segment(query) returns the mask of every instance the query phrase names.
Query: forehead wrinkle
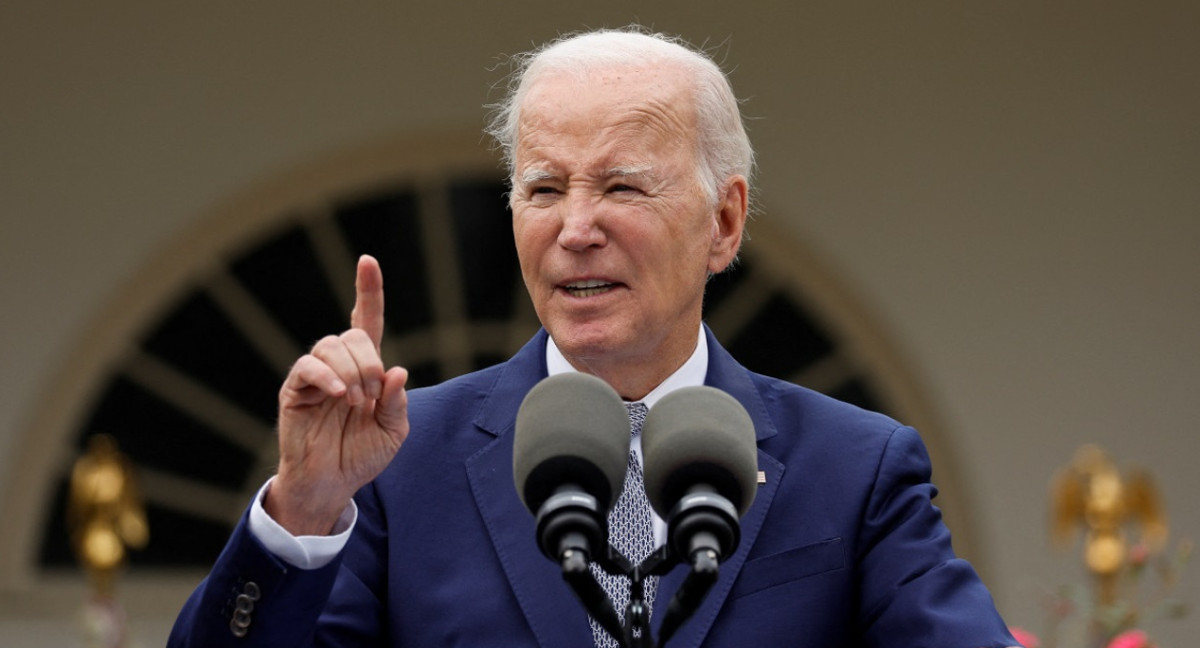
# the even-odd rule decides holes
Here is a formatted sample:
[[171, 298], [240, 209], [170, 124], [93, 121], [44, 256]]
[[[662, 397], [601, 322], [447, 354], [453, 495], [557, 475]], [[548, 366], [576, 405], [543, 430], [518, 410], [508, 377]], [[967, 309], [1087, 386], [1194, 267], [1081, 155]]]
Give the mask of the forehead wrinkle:
[[[650, 152], [653, 159], [658, 153], [674, 150], [686, 150], [691, 158], [696, 158], [698, 139], [691, 112], [682, 106], [674, 106], [655, 100], [650, 100], [639, 105], [627, 107], [621, 117], [597, 132], [597, 139], [606, 140], [616, 146], [611, 152], [617, 156], [635, 151]], [[608, 177], [621, 176], [640, 176], [658, 179], [654, 166], [647, 160], [635, 159], [628, 162], [615, 164], [607, 173]]]
[[675, 86], [669, 83], [652, 83], [646, 92], [633, 101], [609, 103], [602, 99], [597, 107], [606, 116], [594, 117], [591, 132], [560, 133], [565, 123], [559, 118], [572, 112], [569, 105], [563, 106], [561, 97], [552, 92], [548, 102], [539, 95], [547, 88], [559, 88], [543, 78], [526, 98], [526, 108], [522, 115], [515, 148], [517, 161], [525, 157], [524, 164], [519, 164], [514, 179], [526, 183], [557, 179], [561, 176], [563, 160], [557, 157], [564, 142], [557, 138], [565, 134], [568, 138], [567, 149], [578, 147], [591, 153], [592, 159], [586, 163], [593, 177], [650, 177], [657, 180], [661, 176], [644, 157], [645, 153], [675, 149], [692, 149], [688, 152], [694, 157], [697, 140], [694, 111], [690, 99], [692, 88]]
[[608, 124], [602, 125], [596, 134], [606, 139], [629, 137], [642, 141], [649, 132], [667, 140], [687, 139], [694, 135], [693, 120], [685, 108], [652, 99], [632, 105], [617, 107], [612, 110], [613, 114]]
[[630, 108], [631, 118], [641, 120], [644, 124], [660, 130], [665, 133], [686, 134], [692, 134], [694, 126], [688, 96], [673, 97], [678, 100], [677, 105], [657, 99], [651, 99], [642, 104]]

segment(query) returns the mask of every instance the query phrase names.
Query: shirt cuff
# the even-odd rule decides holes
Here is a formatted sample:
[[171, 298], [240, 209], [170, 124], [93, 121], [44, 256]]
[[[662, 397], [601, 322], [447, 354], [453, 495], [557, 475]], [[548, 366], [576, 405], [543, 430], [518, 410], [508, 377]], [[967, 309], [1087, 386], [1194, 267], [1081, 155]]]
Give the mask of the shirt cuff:
[[271, 477], [259, 491], [252, 502], [248, 520], [249, 532], [263, 544], [266, 549], [279, 558], [300, 569], [317, 569], [325, 566], [334, 560], [347, 543], [357, 519], [357, 507], [353, 499], [342, 513], [328, 536], [294, 536], [279, 524], [265, 511], [262, 502], [275, 477]]

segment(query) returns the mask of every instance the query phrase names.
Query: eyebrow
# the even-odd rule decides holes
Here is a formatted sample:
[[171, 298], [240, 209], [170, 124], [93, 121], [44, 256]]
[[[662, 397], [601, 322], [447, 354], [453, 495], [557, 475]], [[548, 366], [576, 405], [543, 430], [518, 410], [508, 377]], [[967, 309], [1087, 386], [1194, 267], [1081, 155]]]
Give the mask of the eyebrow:
[[556, 176], [548, 171], [541, 169], [530, 169], [523, 172], [520, 177], [521, 184], [529, 184], [552, 179]]
[[[625, 165], [613, 167], [604, 172], [603, 177], [608, 179], [615, 178], [644, 178], [652, 180], [657, 178], [653, 165], [646, 164], [644, 165]], [[535, 168], [524, 171], [519, 178], [519, 182], [524, 185], [549, 180], [553, 180], [558, 177], [555, 173], [542, 169]]]
[[619, 166], [611, 168], [604, 174], [606, 178], [633, 177], [654, 180], [657, 176], [652, 165], [646, 164], [645, 165], [629, 166]]

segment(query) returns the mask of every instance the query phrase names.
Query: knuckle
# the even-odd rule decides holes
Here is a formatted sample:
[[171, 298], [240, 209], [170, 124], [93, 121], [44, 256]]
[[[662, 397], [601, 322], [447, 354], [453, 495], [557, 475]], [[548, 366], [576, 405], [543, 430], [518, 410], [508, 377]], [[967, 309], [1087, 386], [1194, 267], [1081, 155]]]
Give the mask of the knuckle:
[[311, 354], [302, 355], [292, 366], [289, 373], [293, 376], [299, 376], [304, 374], [310, 372], [315, 364], [321, 361]]
[[356, 327], [347, 330], [340, 335], [341, 339], [346, 342], [357, 342], [365, 338], [365, 332], [361, 329]]
[[340, 343], [340, 338], [335, 335], [326, 335], [314, 344], [309, 355], [315, 355], [319, 353], [324, 352], [334, 347]]

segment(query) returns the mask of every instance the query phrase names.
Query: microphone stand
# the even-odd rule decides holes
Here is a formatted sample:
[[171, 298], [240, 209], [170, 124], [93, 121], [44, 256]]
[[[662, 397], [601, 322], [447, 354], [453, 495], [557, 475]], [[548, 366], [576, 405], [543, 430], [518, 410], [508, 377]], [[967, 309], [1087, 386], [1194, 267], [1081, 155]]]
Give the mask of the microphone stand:
[[640, 564], [636, 566], [609, 545], [594, 561], [607, 573], [629, 576], [630, 580], [630, 596], [623, 624], [609, 597], [590, 570], [588, 552], [575, 549], [563, 551], [560, 562], [564, 579], [594, 619], [615, 639], [621, 648], [654, 648], [664, 646], [682, 624], [695, 613], [719, 575], [719, 557], [715, 551], [705, 549], [693, 552], [689, 560], [691, 568], [687, 577], [667, 606], [657, 645], [651, 633], [649, 609], [645, 599], [645, 579], [652, 576], [664, 576], [682, 561], [667, 545], [659, 547]]
[[[591, 615], [623, 648], [656, 648], [663, 645], [698, 608], [718, 577], [720, 560], [735, 551], [739, 540], [738, 514], [729, 501], [703, 486], [694, 487], [677, 503], [668, 516], [668, 543], [658, 548], [636, 567], [608, 543], [606, 521], [595, 498], [566, 484], [545, 501], [537, 514], [537, 534], [542, 552], [560, 564], [562, 576]], [[683, 561], [684, 555], [691, 570], [665, 610], [658, 643], [654, 642], [650, 627], [650, 611], [645, 599], [644, 580], [652, 576], [664, 576]], [[593, 559], [606, 573], [630, 577], [630, 596], [623, 623], [609, 597], [590, 569]]]

